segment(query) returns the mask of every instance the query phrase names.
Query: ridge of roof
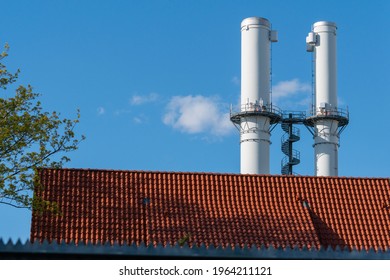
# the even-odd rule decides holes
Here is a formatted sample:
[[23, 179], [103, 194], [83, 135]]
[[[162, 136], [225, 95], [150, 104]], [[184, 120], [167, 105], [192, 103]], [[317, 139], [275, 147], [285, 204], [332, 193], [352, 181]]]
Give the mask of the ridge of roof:
[[390, 177], [365, 177], [343, 176], [325, 176], [303, 175], [293, 175], [271, 174], [245, 174], [235, 173], [213, 172], [191, 171], [180, 171], [158, 170], [144, 170], [128, 169], [130, 170], [122, 169], [116, 169], [94, 168], [55, 168], [46, 167], [42, 168], [38, 168], [38, 170], [48, 170], [79, 171], [102, 172], [118, 172], [135, 173], [139, 173], [164, 174], [174, 174], [205, 175], [213, 175], [236, 176], [242, 176], [265, 177], [300, 178], [314, 178], [337, 179], [359, 179], [370, 180], [374, 179], [385, 180], [390, 180]]

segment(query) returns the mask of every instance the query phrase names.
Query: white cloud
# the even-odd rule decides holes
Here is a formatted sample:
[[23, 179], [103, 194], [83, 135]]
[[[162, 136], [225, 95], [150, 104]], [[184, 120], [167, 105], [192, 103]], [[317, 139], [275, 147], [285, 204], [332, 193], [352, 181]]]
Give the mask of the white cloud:
[[300, 79], [291, 79], [293, 80], [281, 81], [274, 86], [273, 85], [272, 94], [274, 101], [277, 101], [281, 99], [281, 98], [288, 97], [302, 93], [307, 93], [311, 91], [311, 85], [307, 83], [303, 83], [298, 80]]
[[133, 117], [133, 122], [137, 124], [141, 124], [142, 123], [142, 119], [139, 117]]
[[136, 124], [140, 124], [147, 123], [148, 121], [148, 117], [146, 115], [142, 114], [135, 116], [132, 118], [132, 122]]
[[166, 108], [166, 112], [163, 118], [163, 123], [176, 129], [182, 132], [191, 134], [202, 133], [208, 133], [217, 136], [222, 136], [231, 133], [234, 127], [229, 118], [228, 106], [221, 103], [215, 98], [212, 98], [199, 95], [195, 96], [190, 95], [186, 96], [175, 96], [171, 99]]
[[310, 96], [306, 96], [308, 97], [302, 98], [297, 102], [298, 105], [303, 106], [306, 108], [310, 108], [308, 107], [311, 106], [312, 102], [312, 97]]
[[97, 113], [98, 115], [102, 115], [105, 114], [105, 108], [103, 107], [98, 107], [97, 109]]
[[157, 101], [159, 96], [157, 93], [149, 93], [151, 94], [143, 95], [133, 95], [130, 100], [130, 104], [133, 105], [141, 105], [147, 103], [151, 103]]
[[114, 114], [115, 116], [126, 115], [132, 113], [132, 111], [127, 109], [119, 109], [115, 111]]
[[241, 82], [239, 77], [235, 76], [231, 79], [231, 82], [236, 85], [240, 85]]
[[311, 93], [310, 95], [312, 89], [311, 84], [307, 83], [300, 82], [299, 79], [294, 79], [278, 82], [273, 88], [272, 93], [273, 103], [279, 107], [284, 110], [306, 110], [310, 107], [311, 101]]

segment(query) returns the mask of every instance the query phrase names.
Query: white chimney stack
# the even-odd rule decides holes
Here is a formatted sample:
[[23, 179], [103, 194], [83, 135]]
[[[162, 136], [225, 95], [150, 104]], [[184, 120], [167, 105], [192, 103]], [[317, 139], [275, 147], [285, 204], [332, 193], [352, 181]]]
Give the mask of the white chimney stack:
[[312, 116], [308, 118], [307, 124], [313, 127], [315, 158], [315, 176], [338, 176], [338, 155], [340, 128], [343, 128], [348, 122], [348, 112], [339, 109], [337, 102], [337, 77], [336, 54], [336, 34], [337, 28], [335, 23], [326, 21], [319, 21], [314, 24], [312, 30], [306, 38], [307, 52], [314, 52], [315, 93], [315, 100], [313, 105]]
[[272, 105], [270, 95], [270, 86], [271, 75], [270, 63], [271, 43], [277, 41], [277, 32], [271, 30], [271, 24], [267, 19], [259, 17], [251, 17], [243, 20], [241, 24], [241, 105], [240, 112], [231, 114], [231, 120], [236, 124], [240, 131], [241, 166], [240, 167], [242, 174], [270, 174], [270, 129], [271, 125], [276, 123], [280, 120], [280, 116]]

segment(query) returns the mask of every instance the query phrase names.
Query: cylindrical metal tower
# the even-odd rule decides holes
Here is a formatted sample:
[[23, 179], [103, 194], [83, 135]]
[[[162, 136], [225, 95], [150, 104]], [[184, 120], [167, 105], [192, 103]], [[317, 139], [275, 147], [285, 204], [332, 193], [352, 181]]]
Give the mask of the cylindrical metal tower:
[[243, 20], [241, 24], [241, 104], [248, 104], [263, 101], [264, 105], [270, 103], [270, 42], [270, 24], [267, 19], [256, 17], [251, 17]]
[[270, 95], [270, 48], [270, 44], [277, 41], [277, 35], [275, 31], [271, 31], [271, 27], [270, 23], [267, 19], [258, 17], [251, 17], [243, 20], [241, 24], [241, 105], [240, 112], [231, 114], [231, 120], [236, 124], [240, 131], [241, 166], [240, 167], [242, 174], [270, 174], [269, 160], [270, 154], [270, 131], [271, 125], [276, 123], [280, 120], [280, 115], [272, 105]]
[[337, 108], [337, 75], [336, 52], [336, 32], [337, 28], [336, 23], [324, 21], [314, 23], [312, 32], [316, 35], [317, 43], [314, 50], [315, 62], [315, 78], [316, 108], [321, 108], [326, 105], [330, 108]]
[[337, 28], [335, 23], [326, 21], [319, 21], [314, 24], [312, 30], [308, 35], [306, 39], [307, 47], [307, 51], [314, 52], [315, 90], [315, 99], [311, 115], [306, 123], [313, 127], [315, 162], [315, 176], [338, 176], [338, 153], [340, 128], [348, 124], [348, 112], [339, 109], [337, 103], [337, 78], [336, 55], [336, 32]]

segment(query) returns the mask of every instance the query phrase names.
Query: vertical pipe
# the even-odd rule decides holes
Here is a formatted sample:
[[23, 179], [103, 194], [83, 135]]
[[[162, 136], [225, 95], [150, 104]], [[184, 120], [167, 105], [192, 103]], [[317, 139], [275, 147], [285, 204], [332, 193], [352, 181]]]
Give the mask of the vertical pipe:
[[[241, 112], [251, 111], [255, 108], [259, 108], [270, 106], [270, 45], [271, 41], [270, 30], [270, 22], [266, 19], [258, 17], [251, 17], [243, 20], [241, 24]], [[270, 174], [269, 162], [270, 146], [270, 118], [263, 115], [249, 115], [241, 118], [240, 126], [241, 126], [240, 144], [241, 154], [241, 174]]]
[[[291, 175], [293, 174], [293, 163], [292, 165], [293, 159], [293, 140], [292, 142], [293, 136], [293, 125], [291, 121], [289, 124], [289, 132], [288, 130], [289, 136], [289, 143], [288, 141], [289, 149], [289, 170], [288, 174]], [[292, 118], [292, 114], [290, 112], [289, 116], [290, 120]]]

